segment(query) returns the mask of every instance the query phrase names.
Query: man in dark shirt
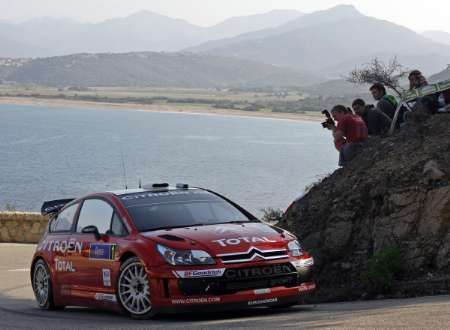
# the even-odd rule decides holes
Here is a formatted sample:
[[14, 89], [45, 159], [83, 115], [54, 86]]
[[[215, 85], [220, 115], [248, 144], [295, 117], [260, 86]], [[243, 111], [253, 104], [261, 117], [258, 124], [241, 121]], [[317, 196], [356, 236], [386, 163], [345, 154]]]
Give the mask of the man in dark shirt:
[[340, 152], [339, 161], [339, 165], [344, 166], [353, 159], [362, 148], [362, 143], [367, 139], [368, 133], [367, 128], [362, 118], [357, 115], [349, 113], [344, 105], [336, 105], [331, 111], [332, 116], [338, 123], [336, 127], [329, 127], [333, 132], [334, 142], [336, 149]]
[[[375, 83], [370, 87], [370, 91], [374, 99], [378, 101], [376, 108], [386, 114], [393, 121], [396, 110], [398, 106], [398, 103], [395, 97], [387, 94], [386, 89], [383, 84], [379, 83]], [[404, 109], [402, 109], [399, 114], [396, 125], [396, 128], [399, 128], [404, 122]]]
[[374, 135], [381, 135], [387, 133], [391, 125], [392, 120], [384, 113], [370, 105], [370, 106], [365, 104], [364, 100], [360, 99], [355, 99], [352, 104], [352, 107], [355, 113], [361, 117], [364, 121], [368, 129], [368, 134], [373, 136]]

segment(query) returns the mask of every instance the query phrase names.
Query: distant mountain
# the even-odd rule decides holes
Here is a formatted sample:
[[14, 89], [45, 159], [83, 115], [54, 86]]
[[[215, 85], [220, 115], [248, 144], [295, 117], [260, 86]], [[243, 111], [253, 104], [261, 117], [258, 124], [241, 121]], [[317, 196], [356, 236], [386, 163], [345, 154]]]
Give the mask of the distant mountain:
[[208, 37], [212, 40], [237, 36], [250, 31], [256, 31], [272, 27], [276, 27], [285, 23], [303, 16], [304, 14], [295, 10], [273, 10], [266, 13], [247, 16], [243, 16], [230, 18], [216, 25], [207, 28], [208, 32]]
[[425, 31], [427, 32], [423, 32], [422, 35], [436, 42], [443, 43], [449, 45], [450, 45], [450, 33], [442, 31]]
[[282, 25], [276, 27], [259, 30], [242, 34], [236, 37], [210, 41], [200, 45], [188, 49], [189, 51], [198, 52], [203, 52], [221, 48], [230, 45], [249, 40], [261, 40], [273, 36], [279, 35], [294, 30], [311, 26], [338, 21], [346, 19], [350, 19], [364, 16], [356, 10], [353, 6], [347, 5], [340, 5], [330, 9], [311, 13], [312, 14], [302, 15], [296, 19], [289, 21]]
[[441, 81], [450, 80], [450, 66], [449, 64], [448, 68], [440, 72], [429, 77], [429, 82], [433, 82], [432, 83]]
[[78, 86], [83, 87], [102, 86], [106, 87], [113, 86], [184, 87], [189, 88], [212, 87], [229, 87], [299, 86], [311, 82], [319, 81], [315, 76], [290, 69], [281, 68], [269, 65], [246, 60], [241, 60], [209, 55], [182, 53], [168, 53], [140, 52], [138, 53], [112, 54], [82, 54], [66, 56], [35, 59], [27, 62], [15, 68], [3, 77], [3, 81], [24, 84], [35, 84], [51, 86]]
[[[206, 53], [245, 59], [250, 59], [275, 65], [295, 67], [299, 69], [323, 72], [325, 68], [337, 66], [341, 63], [353, 61], [356, 57], [363, 59], [363, 63], [380, 54], [421, 59], [421, 62], [415, 63], [414, 67], [428, 66], [432, 73], [442, 69], [442, 60], [437, 63], [432, 62], [433, 57], [439, 56], [443, 58], [450, 56], [450, 47], [445, 45], [434, 42], [406, 28], [386, 21], [364, 16], [351, 6], [339, 6], [326, 11], [303, 16], [278, 28], [265, 30], [249, 35], [229, 39], [222, 43], [210, 43], [197, 49]], [[288, 26], [292, 27], [289, 31], [284, 31]], [[339, 73], [348, 72], [346, 68]]]
[[147, 11], [141, 11], [127, 17], [110, 19], [97, 24], [76, 22], [72, 20], [47, 18], [34, 19], [20, 24], [13, 24], [5, 22], [0, 22], [0, 57], [41, 57], [79, 53], [150, 51], [176, 51], [210, 40], [234, 36], [254, 30], [277, 26], [302, 15], [299, 11], [284, 10], [249, 16], [232, 18], [214, 26], [207, 28], [201, 27], [180, 19], [175, 19]]

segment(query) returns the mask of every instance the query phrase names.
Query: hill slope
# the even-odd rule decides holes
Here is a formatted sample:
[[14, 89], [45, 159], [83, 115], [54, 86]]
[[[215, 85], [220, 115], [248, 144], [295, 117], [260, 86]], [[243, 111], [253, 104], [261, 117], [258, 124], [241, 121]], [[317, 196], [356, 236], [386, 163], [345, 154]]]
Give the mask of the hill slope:
[[[296, 233], [306, 248], [312, 251], [318, 266], [319, 297], [323, 300], [334, 300], [364, 297], [375, 288], [366, 279], [376, 275], [383, 282], [391, 282], [384, 272], [391, 261], [401, 271], [395, 274], [396, 281], [392, 288], [395, 295], [409, 290], [411, 294], [434, 293], [437, 288], [450, 291], [448, 276], [450, 272], [450, 129], [450, 114], [434, 115], [430, 120], [418, 126], [411, 125], [393, 136], [384, 139], [374, 138], [349, 166], [338, 170], [313, 187], [306, 195], [295, 202], [287, 211], [280, 225]], [[387, 251], [394, 248], [399, 252], [399, 261], [391, 260], [380, 257]], [[376, 261], [382, 260], [377, 269], [371, 268]], [[384, 291], [379, 288], [372, 293], [377, 294]], [[438, 280], [443, 277], [447, 278], [447, 282]]]
[[[110, 19], [99, 23], [82, 23], [67, 19], [40, 18], [17, 24], [0, 21], [0, 57], [41, 57], [82, 53], [149, 51], [177, 51], [209, 40], [235, 36], [250, 31], [274, 27], [301, 16], [301, 12], [285, 10], [229, 19], [212, 27], [201, 27], [180, 19], [176, 19], [148, 11], [141, 11], [126, 17]], [[15, 39], [21, 43], [14, 44], [10, 41]]]
[[[218, 54], [255, 60], [267, 63], [323, 72], [329, 68], [333, 70], [339, 67], [341, 63], [351, 63], [355, 65], [366, 63], [375, 56], [391, 57], [395, 55], [406, 59], [416, 67], [427, 66], [427, 72], [436, 72], [440, 70], [447, 64], [450, 53], [450, 47], [446, 45], [437, 43], [401, 26], [386, 21], [364, 16], [350, 6], [345, 6], [332, 9], [318, 13], [303, 16], [278, 28], [260, 31], [222, 41], [212, 42], [194, 49], [211, 54]], [[348, 70], [348, 65], [342, 71], [336, 73], [342, 73]]]
[[35, 59], [13, 69], [9, 68], [8, 74], [3, 73], [3, 80], [8, 82], [54, 86], [80, 86], [84, 87], [95, 86], [121, 86], [176, 87], [210, 87], [239, 86], [253, 87], [258, 86], [296, 86], [318, 80], [314, 76], [265, 64], [244, 60], [240, 60], [216, 56], [182, 53], [164, 53], [142, 52], [140, 53], [110, 54], [83, 54]]
[[449, 45], [450, 45], [450, 33], [442, 31], [425, 31], [427, 32], [423, 32], [422, 35], [436, 42], [443, 43]]
[[250, 32], [241, 34], [235, 37], [209, 41], [203, 44], [187, 49], [188, 51], [199, 52], [206, 52], [211, 51], [242, 42], [252, 40], [262, 40], [269, 37], [279, 35], [291, 31], [312, 26], [334, 22], [340, 21], [346, 19], [351, 19], [363, 16], [353, 6], [345, 5], [340, 5], [330, 9], [306, 14], [279, 26], [257, 30]]

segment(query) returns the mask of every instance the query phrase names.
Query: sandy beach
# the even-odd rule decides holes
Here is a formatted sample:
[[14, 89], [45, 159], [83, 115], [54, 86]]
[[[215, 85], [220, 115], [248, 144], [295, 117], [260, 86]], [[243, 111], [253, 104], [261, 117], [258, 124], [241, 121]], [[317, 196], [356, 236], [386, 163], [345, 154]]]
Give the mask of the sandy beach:
[[319, 121], [323, 120], [319, 113], [315, 114], [278, 113], [258, 111], [254, 112], [239, 110], [214, 108], [206, 106], [168, 104], [154, 104], [150, 105], [127, 103], [110, 103], [82, 101], [58, 99], [48, 99], [28, 97], [0, 97], [0, 104], [43, 106], [56, 108], [61, 107], [74, 107], [98, 109], [121, 110], [145, 111], [163, 113], [184, 113], [210, 115], [235, 116], [254, 117], [278, 119], [296, 120], [301, 121]]

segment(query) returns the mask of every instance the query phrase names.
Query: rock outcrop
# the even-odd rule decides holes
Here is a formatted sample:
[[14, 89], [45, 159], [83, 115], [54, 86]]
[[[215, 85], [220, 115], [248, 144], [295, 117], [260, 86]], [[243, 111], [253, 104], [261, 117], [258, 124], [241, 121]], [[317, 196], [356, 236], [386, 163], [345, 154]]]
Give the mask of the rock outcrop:
[[296, 233], [305, 247], [314, 254], [317, 265], [318, 296], [320, 300], [334, 300], [358, 298], [370, 295], [370, 290], [365, 279], [370, 271], [370, 260], [385, 249], [396, 248], [400, 253], [401, 272], [395, 274], [391, 294], [403, 294], [409, 283], [414, 283], [407, 294], [434, 293], [420, 288], [429, 285], [430, 280], [440, 282], [439, 290], [449, 290], [450, 260], [450, 114], [439, 114], [420, 124], [411, 124], [390, 137], [382, 138], [377, 137], [371, 138], [363, 152], [347, 167], [338, 170], [314, 186], [311, 190], [288, 209], [279, 225]]

